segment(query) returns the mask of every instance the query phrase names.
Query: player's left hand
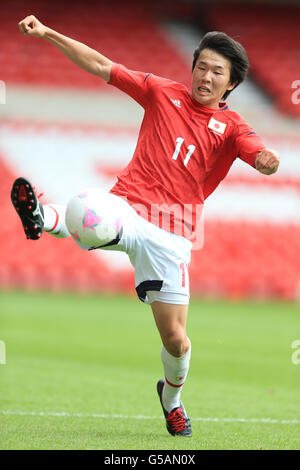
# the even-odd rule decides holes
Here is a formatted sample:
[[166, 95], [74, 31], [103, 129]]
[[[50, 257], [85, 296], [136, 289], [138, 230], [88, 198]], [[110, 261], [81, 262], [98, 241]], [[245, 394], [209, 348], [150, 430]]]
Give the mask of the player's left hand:
[[274, 150], [268, 149], [262, 149], [264, 150], [260, 151], [256, 158], [255, 163], [255, 168], [260, 172], [266, 175], [274, 174], [277, 170], [280, 162], [280, 158], [279, 153]]

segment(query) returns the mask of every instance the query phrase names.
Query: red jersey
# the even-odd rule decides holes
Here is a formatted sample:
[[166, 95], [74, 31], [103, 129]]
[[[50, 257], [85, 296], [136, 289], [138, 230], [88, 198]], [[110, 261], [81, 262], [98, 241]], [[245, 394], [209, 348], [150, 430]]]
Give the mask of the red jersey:
[[[126, 93], [144, 108], [145, 112], [133, 158], [119, 176], [117, 182], [110, 192], [126, 199], [140, 215], [149, 221], [173, 232], [190, 238], [199, 217], [198, 206], [203, 207], [204, 200], [213, 192], [228, 172], [235, 159], [239, 157], [253, 167], [257, 153], [265, 147], [262, 141], [238, 113], [230, 111], [226, 103], [220, 103], [219, 110], [201, 105], [191, 96], [191, 92], [182, 84], [152, 74], [129, 70], [120, 64], [113, 64], [109, 83]], [[170, 221], [168, 227], [163, 221]]]

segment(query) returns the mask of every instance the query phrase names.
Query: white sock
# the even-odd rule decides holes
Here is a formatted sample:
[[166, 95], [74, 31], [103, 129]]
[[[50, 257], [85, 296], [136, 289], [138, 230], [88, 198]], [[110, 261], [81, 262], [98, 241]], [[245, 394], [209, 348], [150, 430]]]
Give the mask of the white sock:
[[164, 408], [169, 412], [176, 408], [180, 406], [180, 393], [188, 373], [191, 354], [191, 344], [189, 338], [188, 340], [190, 345], [189, 349], [184, 356], [178, 357], [173, 356], [162, 346], [161, 354], [161, 358], [163, 363], [165, 376], [165, 383], [162, 394], [162, 400]]
[[65, 220], [65, 216], [67, 205], [49, 204], [43, 206], [44, 212], [44, 230], [50, 234], [58, 238], [64, 238], [70, 236], [70, 234], [66, 226]]

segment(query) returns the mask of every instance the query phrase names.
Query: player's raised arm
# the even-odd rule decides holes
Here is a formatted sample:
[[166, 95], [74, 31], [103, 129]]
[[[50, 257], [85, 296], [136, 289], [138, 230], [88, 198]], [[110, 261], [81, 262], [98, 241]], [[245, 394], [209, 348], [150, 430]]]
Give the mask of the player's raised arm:
[[27, 36], [32, 36], [45, 39], [60, 50], [64, 54], [73, 62], [83, 69], [92, 74], [99, 76], [108, 82], [110, 78], [110, 74], [113, 62], [96, 51], [82, 43], [65, 36], [55, 31], [44, 25], [34, 16], [30, 15], [18, 23], [20, 32]]

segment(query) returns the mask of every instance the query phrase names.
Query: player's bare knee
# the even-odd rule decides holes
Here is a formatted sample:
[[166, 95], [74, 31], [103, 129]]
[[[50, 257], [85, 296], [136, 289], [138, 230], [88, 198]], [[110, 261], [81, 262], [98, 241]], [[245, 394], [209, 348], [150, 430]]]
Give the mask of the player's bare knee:
[[187, 351], [189, 349], [189, 345], [187, 339], [187, 337], [185, 331], [174, 331], [167, 334], [166, 334], [163, 340], [164, 345], [167, 351], [172, 355], [176, 357], [180, 357], [184, 355]]

